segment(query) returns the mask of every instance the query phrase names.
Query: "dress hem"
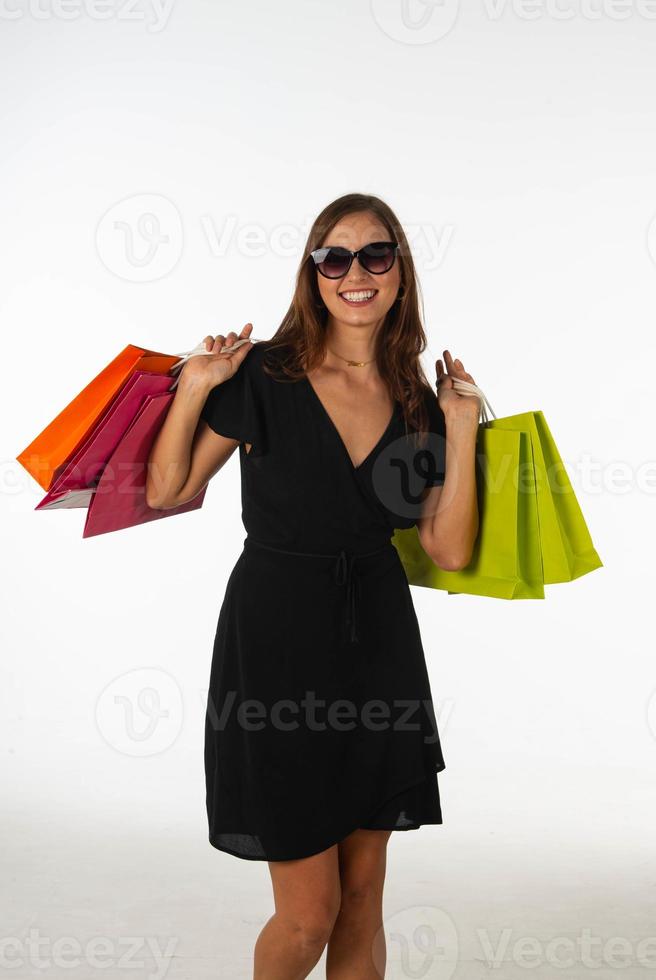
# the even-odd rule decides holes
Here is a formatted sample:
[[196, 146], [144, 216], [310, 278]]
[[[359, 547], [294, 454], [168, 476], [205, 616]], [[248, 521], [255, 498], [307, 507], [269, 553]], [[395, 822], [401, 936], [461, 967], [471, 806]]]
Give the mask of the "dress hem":
[[[426, 820], [410, 826], [387, 828], [370, 828], [362, 827], [362, 823], [366, 823], [366, 820], [359, 820], [358, 824], [340, 833], [336, 839], [325, 845], [302, 854], [296, 854], [287, 858], [268, 858], [264, 856], [246, 854], [235, 850], [225, 845], [220, 845], [213, 840], [213, 834], [209, 835], [208, 840], [212, 847], [219, 850], [245, 860], [258, 861], [268, 861], [275, 862], [280, 861], [297, 860], [316, 855], [339, 843], [357, 829], [374, 829], [405, 832], [419, 829], [423, 826], [443, 826], [443, 821]], [[388, 800], [424, 782], [429, 778], [445, 770], [446, 766], [442, 765], [433, 767], [429, 775], [425, 776], [423, 780], [414, 779], [401, 787], [379, 804], [375, 808], [370, 815], [369, 819], [384, 806]], [[228, 832], [224, 833], [235, 833], [234, 831]]]

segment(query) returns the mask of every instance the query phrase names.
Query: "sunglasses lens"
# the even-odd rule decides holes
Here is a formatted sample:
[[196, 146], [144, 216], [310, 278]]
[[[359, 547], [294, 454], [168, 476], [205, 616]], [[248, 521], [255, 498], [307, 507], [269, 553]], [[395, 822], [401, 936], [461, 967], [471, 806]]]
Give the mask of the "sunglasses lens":
[[366, 246], [360, 253], [360, 262], [367, 270], [373, 274], [381, 274], [387, 271], [392, 267], [395, 257], [395, 247], [388, 243], [373, 243]]
[[[347, 250], [338, 246], [332, 246], [319, 249], [313, 254], [316, 266], [320, 273], [326, 277], [334, 279], [341, 278], [348, 272], [351, 262], [351, 253]], [[362, 266], [368, 271], [374, 274], [382, 274], [390, 270], [394, 263], [396, 255], [396, 243], [384, 242], [370, 243], [359, 251], [359, 259]]]
[[349, 267], [351, 258], [350, 253], [338, 247], [332, 247], [324, 250], [325, 256], [317, 264], [319, 271], [325, 276], [329, 278], [341, 278], [347, 271]]

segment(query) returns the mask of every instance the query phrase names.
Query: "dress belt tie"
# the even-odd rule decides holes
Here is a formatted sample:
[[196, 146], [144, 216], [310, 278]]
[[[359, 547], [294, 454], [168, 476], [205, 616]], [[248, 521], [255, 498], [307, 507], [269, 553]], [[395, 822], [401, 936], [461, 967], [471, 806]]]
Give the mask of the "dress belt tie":
[[335, 566], [335, 577], [338, 584], [346, 585], [346, 625], [350, 627], [350, 641], [354, 642], [357, 638], [356, 619], [356, 601], [357, 579], [355, 572], [354, 555], [347, 553], [344, 548], [338, 554]]
[[335, 560], [334, 566], [335, 580], [339, 585], [344, 585], [346, 598], [345, 611], [345, 621], [349, 631], [349, 638], [352, 643], [358, 640], [356, 620], [356, 596], [358, 589], [358, 576], [355, 562], [359, 558], [365, 558], [388, 551], [393, 545], [389, 541], [382, 547], [363, 554], [357, 554], [342, 548], [337, 554], [306, 553], [295, 551], [291, 551], [268, 545], [254, 539], [248, 536], [245, 543], [250, 541], [256, 545], [275, 552], [302, 557], [330, 558]]

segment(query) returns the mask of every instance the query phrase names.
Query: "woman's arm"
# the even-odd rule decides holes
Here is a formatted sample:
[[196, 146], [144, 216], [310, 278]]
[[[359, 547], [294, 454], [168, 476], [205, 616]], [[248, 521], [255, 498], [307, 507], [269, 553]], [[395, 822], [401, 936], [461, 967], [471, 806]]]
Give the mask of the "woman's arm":
[[479, 521], [476, 480], [476, 446], [480, 409], [478, 397], [460, 394], [453, 388], [453, 377], [475, 383], [459, 360], [453, 360], [449, 351], [445, 349], [444, 356], [449, 373], [445, 373], [440, 359], [436, 363], [439, 391], [439, 402], [444, 414], [446, 425], [445, 477], [443, 485], [427, 488], [422, 503], [422, 513], [417, 525], [420, 543], [433, 562], [443, 570], [456, 571], [469, 565], [479, 528]]
[[470, 561], [479, 525], [475, 472], [475, 454], [478, 419], [457, 417], [451, 418], [445, 411], [446, 426], [445, 484], [427, 488], [422, 504], [422, 514], [417, 523], [418, 535], [423, 548], [434, 563], [443, 570], [456, 571], [466, 566]]
[[[152, 446], [147, 465], [146, 484], [146, 501], [148, 506], [155, 509], [172, 509], [194, 498], [223, 466], [239, 444], [239, 440], [223, 436], [215, 432], [200, 416], [210, 391], [239, 369], [252, 344], [246, 344], [232, 355], [225, 354], [214, 357], [200, 356], [189, 360], [182, 369], [174, 397], [164, 422]], [[253, 325], [249, 323], [239, 336], [235, 333], [205, 338], [206, 349], [219, 351], [224, 344], [231, 345], [238, 339], [247, 338]]]
[[182, 378], [179, 383], [169, 411], [152, 447], [149, 459], [146, 486], [146, 502], [149, 507], [157, 509], [171, 509], [193, 499], [221, 468], [239, 445], [239, 441], [217, 435], [203, 419], [199, 427], [200, 414], [209, 393], [205, 388], [183, 383]]

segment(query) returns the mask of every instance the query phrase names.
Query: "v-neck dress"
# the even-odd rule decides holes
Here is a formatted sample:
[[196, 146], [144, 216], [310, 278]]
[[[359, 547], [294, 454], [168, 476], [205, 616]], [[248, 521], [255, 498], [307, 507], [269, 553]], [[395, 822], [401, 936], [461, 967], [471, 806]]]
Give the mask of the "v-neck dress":
[[228, 579], [215, 634], [206, 709], [204, 758], [209, 842], [216, 848], [247, 860], [294, 860], [324, 851], [357, 829], [409, 830], [443, 822], [436, 774], [445, 767], [420, 631], [403, 565], [391, 539], [395, 529], [415, 525], [422, 488], [445, 482], [445, 420], [434, 392], [426, 388], [430, 433], [427, 448], [416, 450], [406, 432], [400, 403], [396, 401], [387, 427], [360, 466], [354, 465], [335, 424], [309, 379], [277, 381], [263, 370], [270, 341], [255, 343], [234, 375], [210, 391], [200, 416], [216, 433], [239, 440], [242, 518], [247, 537]]

